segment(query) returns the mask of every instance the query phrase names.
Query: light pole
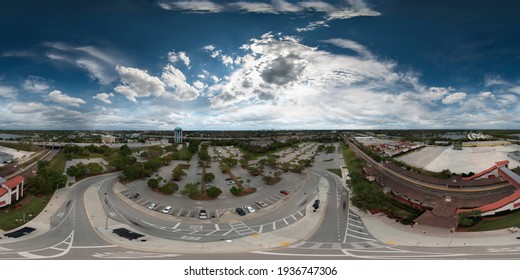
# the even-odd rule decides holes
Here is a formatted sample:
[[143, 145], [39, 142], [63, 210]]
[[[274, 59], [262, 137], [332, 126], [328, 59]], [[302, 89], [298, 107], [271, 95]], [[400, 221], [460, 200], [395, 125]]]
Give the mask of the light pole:
[[[105, 229], [108, 229], [108, 216], [106, 216], [106, 220]], [[105, 191], [105, 202], [106, 200], [107, 194]]]

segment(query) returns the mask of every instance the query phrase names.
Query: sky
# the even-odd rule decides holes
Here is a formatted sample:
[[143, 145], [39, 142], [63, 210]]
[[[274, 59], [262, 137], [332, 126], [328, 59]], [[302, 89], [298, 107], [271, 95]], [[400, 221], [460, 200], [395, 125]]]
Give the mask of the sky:
[[444, 0], [426, 1], [404, 0], [257, 0], [253, 1], [217, 0], [184, 1], [164, 0], [76, 0], [18, 1], [0, 1], [0, 129], [171, 130], [178, 126], [186, 130], [333, 129], [520, 129], [520, 22], [518, 1]]

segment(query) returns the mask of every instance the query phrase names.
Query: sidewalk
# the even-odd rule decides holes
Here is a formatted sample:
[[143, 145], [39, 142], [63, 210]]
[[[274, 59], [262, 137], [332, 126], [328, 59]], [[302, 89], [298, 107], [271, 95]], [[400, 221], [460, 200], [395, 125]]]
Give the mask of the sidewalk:
[[494, 246], [513, 245], [518, 246], [520, 241], [515, 238], [520, 235], [519, 233], [513, 233], [506, 229], [482, 232], [451, 232], [447, 229], [433, 227], [422, 225], [417, 225], [413, 226], [400, 224], [380, 213], [373, 215], [361, 211], [353, 206], [351, 206], [351, 210], [360, 216], [368, 232], [378, 240], [389, 245], [410, 246], [435, 247], [449, 247], [472, 246]]
[[8, 231], [9, 232], [13, 232], [22, 228], [26, 227], [30, 227], [36, 229], [36, 230], [29, 234], [18, 238], [12, 238], [6, 237], [3, 235], [7, 232], [0, 230], [0, 244], [3, 244], [21, 241], [31, 239], [39, 236], [47, 232], [51, 229], [50, 222], [51, 218], [66, 201], [70, 191], [70, 187], [64, 187], [56, 190], [54, 194], [43, 211], [27, 223], [16, 228]]

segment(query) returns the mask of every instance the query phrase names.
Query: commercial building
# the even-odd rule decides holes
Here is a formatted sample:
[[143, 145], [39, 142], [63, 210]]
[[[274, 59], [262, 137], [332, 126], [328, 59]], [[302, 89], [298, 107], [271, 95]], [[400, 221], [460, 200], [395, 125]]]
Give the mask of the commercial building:
[[108, 135], [102, 135], [101, 137], [101, 141], [106, 144], [116, 143], [114, 142], [116, 142], [116, 138], [114, 136]]
[[22, 176], [17, 176], [11, 179], [7, 180], [3, 179], [5, 178], [0, 177], [0, 207], [4, 207], [9, 205], [23, 197], [24, 193], [24, 184], [25, 178]]
[[13, 155], [12, 155], [4, 152], [0, 152], [0, 164], [7, 163], [8, 163], [12, 161], [13, 161], [14, 157]]
[[174, 143], [182, 143], [183, 141], [183, 133], [182, 128], [178, 127], [177, 126], [174, 130]]

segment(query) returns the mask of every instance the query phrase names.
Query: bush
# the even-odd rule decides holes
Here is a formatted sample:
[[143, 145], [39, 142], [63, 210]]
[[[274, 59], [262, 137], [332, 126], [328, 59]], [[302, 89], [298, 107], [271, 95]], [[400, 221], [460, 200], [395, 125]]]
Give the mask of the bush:
[[219, 188], [214, 186], [209, 188], [206, 191], [207, 195], [210, 197], [215, 198], [219, 196], [222, 192], [223, 191]]
[[241, 191], [238, 187], [234, 186], [230, 189], [230, 191], [231, 193], [236, 196], [240, 196], [238, 195], [242, 192]]

